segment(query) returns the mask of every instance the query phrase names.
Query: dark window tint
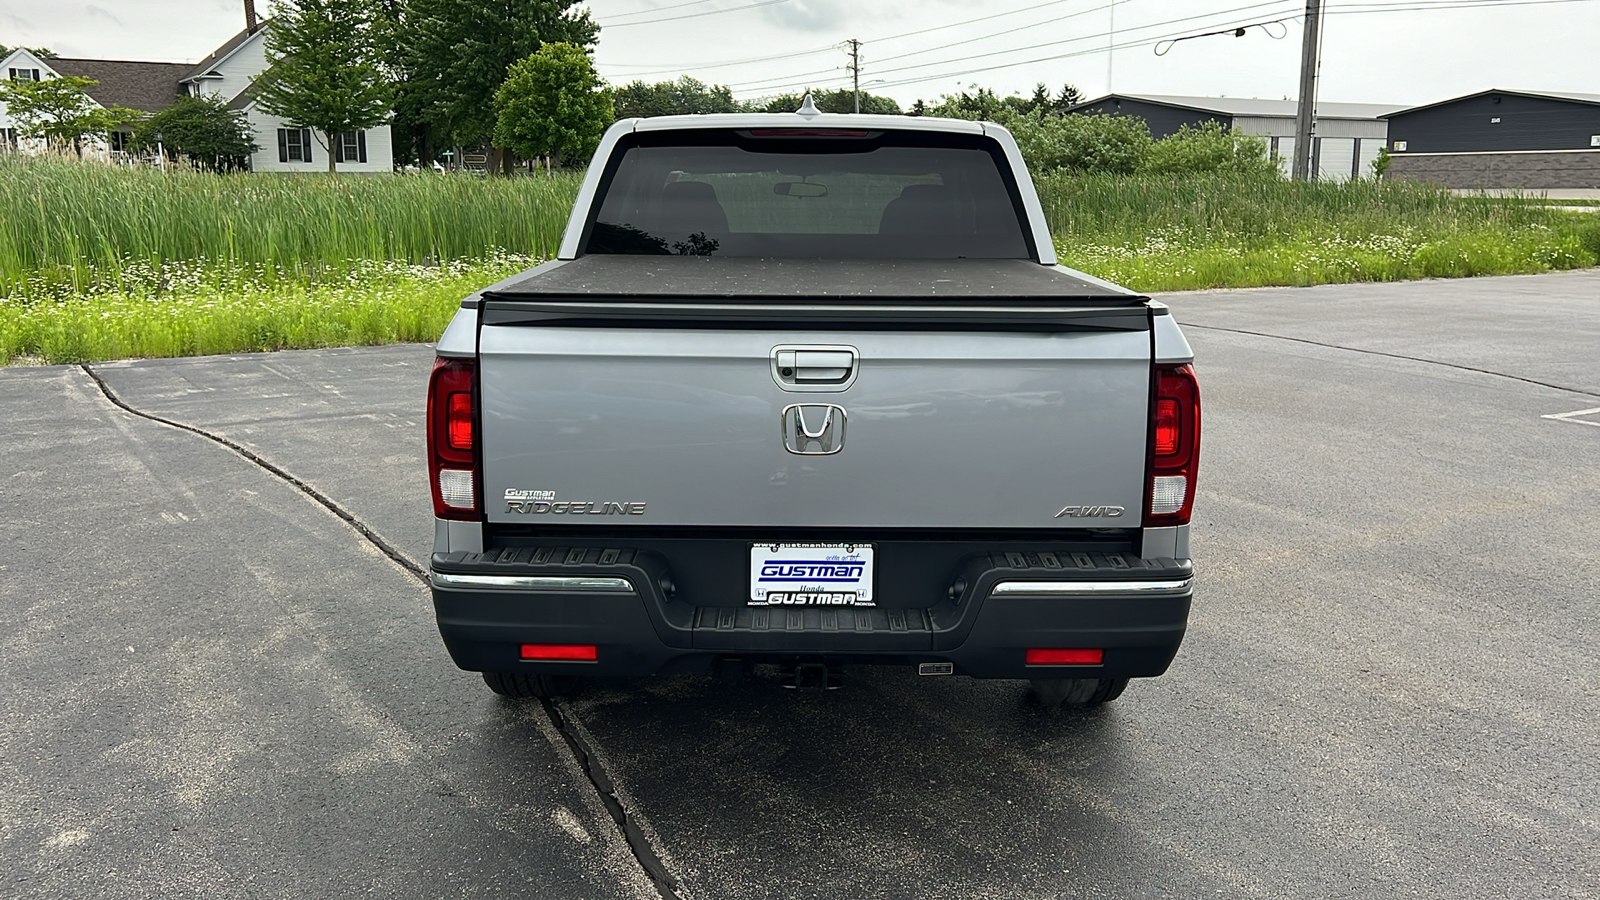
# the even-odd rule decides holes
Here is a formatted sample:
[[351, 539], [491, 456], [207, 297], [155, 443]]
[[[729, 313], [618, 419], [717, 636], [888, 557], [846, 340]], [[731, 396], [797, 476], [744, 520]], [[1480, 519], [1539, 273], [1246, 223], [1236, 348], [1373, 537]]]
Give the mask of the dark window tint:
[[631, 146], [619, 147], [620, 159], [602, 182], [602, 197], [583, 252], [598, 253], [834, 258], [1029, 258], [1013, 184], [1004, 177], [997, 144], [979, 136], [867, 133], [853, 138], [771, 138], [748, 132], [687, 132], [668, 135], [643, 135]]

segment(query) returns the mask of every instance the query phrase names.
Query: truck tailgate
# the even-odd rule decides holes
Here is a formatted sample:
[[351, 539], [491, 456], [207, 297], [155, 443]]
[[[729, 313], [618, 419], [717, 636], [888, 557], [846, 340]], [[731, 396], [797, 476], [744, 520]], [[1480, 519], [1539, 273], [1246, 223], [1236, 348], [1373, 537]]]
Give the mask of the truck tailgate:
[[[489, 521], [567, 528], [586, 525], [773, 526], [1003, 528], [1138, 527], [1144, 488], [1151, 368], [1149, 328], [965, 329], [916, 325], [778, 332], [726, 322], [714, 327], [631, 327], [486, 317], [479, 336], [484, 493]], [[853, 365], [844, 389], [796, 390], [781, 374], [779, 352], [796, 345], [852, 355], [810, 358]]]

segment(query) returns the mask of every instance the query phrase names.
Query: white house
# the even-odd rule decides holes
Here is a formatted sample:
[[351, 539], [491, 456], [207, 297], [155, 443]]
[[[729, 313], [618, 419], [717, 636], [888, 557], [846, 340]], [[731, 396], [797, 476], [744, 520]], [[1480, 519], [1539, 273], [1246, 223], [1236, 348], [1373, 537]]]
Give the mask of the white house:
[[[390, 126], [384, 125], [364, 131], [338, 135], [329, 148], [326, 134], [284, 127], [283, 121], [257, 108], [250, 84], [267, 68], [265, 40], [271, 21], [256, 22], [252, 3], [246, 2], [247, 27], [196, 65], [137, 61], [41, 58], [24, 48], [14, 50], [0, 62], [0, 77], [16, 80], [34, 80], [70, 75], [88, 77], [100, 82], [86, 90], [92, 100], [104, 108], [118, 106], [149, 113], [162, 111], [183, 95], [223, 97], [231, 108], [243, 111], [260, 148], [249, 160], [253, 171], [318, 172], [327, 170], [328, 153], [333, 153], [339, 172], [392, 172], [394, 167]], [[0, 102], [0, 149], [36, 149], [26, 141], [20, 142], [4, 104]], [[113, 135], [109, 146], [97, 142], [86, 148], [86, 154], [104, 157], [124, 150], [126, 133]]]

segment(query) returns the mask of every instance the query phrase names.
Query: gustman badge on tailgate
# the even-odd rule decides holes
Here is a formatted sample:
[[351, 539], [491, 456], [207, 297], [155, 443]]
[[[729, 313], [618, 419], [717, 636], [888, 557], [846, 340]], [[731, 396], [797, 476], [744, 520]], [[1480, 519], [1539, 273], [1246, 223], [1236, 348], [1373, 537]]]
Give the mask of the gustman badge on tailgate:
[[506, 512], [534, 515], [644, 515], [647, 502], [579, 501], [557, 501], [555, 491], [529, 490], [509, 488], [505, 491]]
[[828, 404], [792, 404], [784, 408], [781, 414], [781, 427], [785, 447], [789, 452], [800, 455], [830, 455], [842, 451], [846, 430], [847, 412], [840, 406]]

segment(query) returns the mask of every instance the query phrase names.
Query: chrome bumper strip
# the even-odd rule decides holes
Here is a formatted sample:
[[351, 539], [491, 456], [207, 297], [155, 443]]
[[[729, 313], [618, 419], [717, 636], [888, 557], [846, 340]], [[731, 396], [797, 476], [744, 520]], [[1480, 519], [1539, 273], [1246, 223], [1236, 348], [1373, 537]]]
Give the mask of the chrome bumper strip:
[[430, 571], [431, 582], [435, 587], [449, 589], [504, 590], [591, 593], [635, 593], [634, 586], [627, 578], [591, 576], [535, 576], [463, 575]]
[[1174, 596], [1192, 591], [1193, 577], [1183, 579], [1152, 581], [1113, 581], [1083, 582], [1003, 581], [996, 584], [992, 590], [990, 596], [1054, 598], [1131, 597]]

